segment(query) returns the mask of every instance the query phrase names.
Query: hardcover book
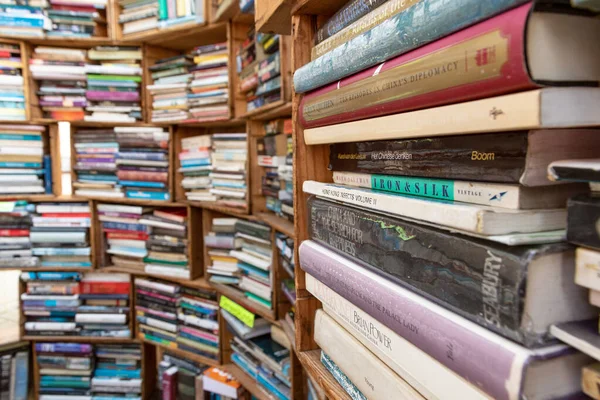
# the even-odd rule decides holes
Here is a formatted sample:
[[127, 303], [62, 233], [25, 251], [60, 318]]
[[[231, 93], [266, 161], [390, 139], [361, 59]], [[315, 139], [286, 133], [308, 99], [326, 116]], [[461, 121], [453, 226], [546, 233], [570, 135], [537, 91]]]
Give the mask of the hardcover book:
[[567, 234], [567, 240], [575, 244], [592, 248], [600, 251], [600, 224], [597, 222], [600, 217], [600, 193], [592, 193], [585, 195], [579, 195], [573, 198], [568, 201]]

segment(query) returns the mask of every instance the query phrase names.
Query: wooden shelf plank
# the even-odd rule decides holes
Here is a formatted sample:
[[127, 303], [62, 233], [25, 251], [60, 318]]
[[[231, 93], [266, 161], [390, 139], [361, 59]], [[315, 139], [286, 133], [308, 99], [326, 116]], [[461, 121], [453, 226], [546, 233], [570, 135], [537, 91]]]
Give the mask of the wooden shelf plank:
[[276, 319], [274, 310], [268, 308], [252, 302], [245, 297], [242, 292], [236, 289], [226, 285], [214, 283], [210, 283], [220, 294], [225, 296], [244, 307], [249, 311], [264, 318], [270, 322], [274, 324], [279, 325], [279, 323]]
[[255, 216], [249, 214], [250, 210], [248, 209], [237, 208], [221, 206], [213, 202], [184, 201], [184, 203], [196, 207], [204, 208], [209, 210], [218, 212], [236, 217], [245, 219], [250, 220], [258, 220]]
[[165, 48], [186, 51], [194, 48], [194, 47], [213, 43], [217, 43], [226, 39], [226, 35], [227, 23], [216, 23], [212, 24], [200, 23], [193, 23], [184, 25], [167, 28], [156, 31], [152, 31], [141, 39], [136, 36], [131, 38], [127, 37], [123, 38], [123, 43], [143, 41], [145, 43], [160, 46]]
[[254, 14], [242, 13], [240, 9], [238, 0], [225, 0], [219, 8], [215, 10], [215, 14], [211, 22], [225, 22], [231, 20], [235, 22], [246, 24], [254, 24]]
[[[286, 113], [291, 116], [291, 104], [287, 103], [283, 100], [279, 100], [272, 103], [262, 106], [243, 115], [239, 118], [250, 119], [248, 118], [259, 119], [252, 117], [260, 116], [262, 121], [263, 120], [273, 119], [277, 117], [277, 113], [282, 111], [279, 110], [283, 107], [284, 112], [287, 111], [290, 111]], [[265, 114], [268, 117], [264, 117]]]
[[89, 48], [97, 46], [113, 45], [117, 45], [118, 43], [110, 38], [106, 37], [77, 38], [69, 38], [49, 37], [37, 38], [25, 37], [20, 39], [35, 45], [52, 46], [74, 48]]
[[140, 342], [151, 344], [164, 350], [199, 363], [208, 365], [213, 366], [218, 366], [220, 365], [219, 361], [177, 348], [172, 348], [150, 340], [145, 339], [140, 336], [139, 339]]
[[274, 108], [266, 110], [262, 110], [261, 112], [256, 114], [249, 117], [249, 119], [262, 121], [266, 121], [279, 118], [291, 118], [292, 112], [292, 105], [289, 101]]
[[127, 273], [133, 275], [143, 277], [149, 277], [163, 280], [168, 281], [179, 284], [183, 286], [191, 288], [204, 289], [215, 289], [212, 285], [207, 282], [205, 278], [199, 278], [191, 280], [167, 276], [155, 274], [151, 274], [134, 268], [130, 268], [114, 266], [110, 266], [108, 267], [101, 267], [97, 270], [100, 272], [123, 273]]
[[307, 372], [312, 378], [324, 391], [329, 398], [339, 400], [348, 400], [352, 399], [323, 365], [320, 360], [320, 356], [321, 350], [313, 350], [309, 351], [297, 353], [301, 363]]
[[240, 126], [245, 128], [246, 120], [239, 118], [234, 118], [232, 119], [215, 121], [201, 122], [178, 123], [172, 124], [168, 123], [163, 125], [168, 126], [177, 125], [187, 127], [203, 127], [207, 128], [214, 127], [218, 128], [221, 127], [233, 127]]
[[335, 14], [337, 11], [347, 3], [347, 0], [329, 0], [325, 1], [321, 0], [297, 0], [292, 9], [292, 14], [310, 14], [328, 16]]
[[256, 382], [256, 380], [249, 375], [236, 365], [234, 364], [227, 364], [226, 366], [220, 367], [230, 374], [249, 392], [255, 397], [260, 400], [277, 400], [277, 398], [268, 393], [263, 387]]
[[255, 2], [255, 23], [257, 32], [274, 33], [285, 35], [289, 35], [291, 32], [291, 16], [292, 0], [263, 0]]
[[263, 213], [257, 213], [258, 219], [264, 222], [270, 226], [276, 231], [284, 234], [291, 238], [295, 238], [294, 224], [288, 220], [287, 220], [272, 213], [265, 212]]

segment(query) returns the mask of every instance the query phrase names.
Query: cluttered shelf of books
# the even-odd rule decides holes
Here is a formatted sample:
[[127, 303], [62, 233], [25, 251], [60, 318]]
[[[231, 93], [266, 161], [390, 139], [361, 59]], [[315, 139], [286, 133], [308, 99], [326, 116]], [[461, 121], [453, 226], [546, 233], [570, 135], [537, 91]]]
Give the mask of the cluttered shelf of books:
[[[597, 11], [586, 9], [584, 2], [521, 1], [487, 2], [465, 0], [450, 3], [431, 0], [415, 3], [391, 0], [378, 2], [351, 1], [337, 11], [327, 8], [331, 2], [300, 1], [292, 5], [294, 81], [294, 171], [296, 220], [296, 349], [306, 370], [318, 374], [327, 394], [343, 390], [352, 398], [450, 398], [540, 398], [586, 394], [600, 399], [596, 385], [599, 370], [597, 292], [598, 244], [592, 224], [597, 213], [598, 116], [594, 109], [600, 102], [597, 49], [587, 45], [600, 36]], [[557, 33], [567, 26], [574, 36], [558, 34], [549, 44], [539, 28], [545, 24]], [[578, 74], [560, 62], [568, 58], [577, 59]], [[548, 369], [542, 380], [532, 383], [537, 368]], [[530, 51], [543, 41], [549, 45], [543, 53]], [[543, 68], [552, 59], [553, 71]], [[457, 10], [472, 10], [468, 17]], [[590, 86], [579, 85], [583, 76]]]

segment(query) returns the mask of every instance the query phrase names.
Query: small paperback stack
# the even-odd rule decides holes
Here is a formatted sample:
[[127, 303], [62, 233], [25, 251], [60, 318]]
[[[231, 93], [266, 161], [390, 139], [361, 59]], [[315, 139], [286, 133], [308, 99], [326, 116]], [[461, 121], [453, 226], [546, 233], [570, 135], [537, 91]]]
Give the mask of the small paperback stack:
[[31, 213], [35, 211], [35, 205], [29, 204], [25, 201], [20, 200], [18, 201], [10, 201], [0, 202], [2, 209], [0, 212], [0, 268], [12, 268], [25, 267], [29, 268], [39, 266], [39, 259], [33, 255], [30, 235], [31, 227]]
[[178, 156], [180, 167], [177, 171], [183, 175], [181, 185], [185, 191], [186, 199], [192, 201], [216, 201], [216, 196], [210, 193], [211, 185], [211, 179], [208, 175], [212, 172], [211, 157], [212, 142], [210, 134], [191, 137], [181, 139], [181, 151]]
[[36, 355], [40, 378], [39, 399], [51, 399], [90, 398], [91, 378], [94, 367], [94, 357], [92, 345], [83, 343], [63, 343], [59, 342], [43, 343], [37, 342], [35, 346]]
[[146, 87], [153, 97], [152, 112], [152, 122], [158, 123], [163, 122], [171, 122], [184, 121], [189, 119], [188, 106], [188, 85], [192, 78], [192, 74], [188, 70], [193, 64], [187, 55], [180, 55], [159, 60], [150, 69], [153, 84]]
[[89, 203], [42, 203], [36, 205], [36, 214], [32, 218], [33, 226], [30, 233], [33, 255], [39, 257], [41, 268], [91, 268], [92, 264], [89, 232], [91, 225], [91, 216]]
[[247, 193], [247, 162], [248, 154], [246, 133], [218, 133], [212, 135], [212, 143], [213, 151], [211, 155], [212, 172], [210, 173], [211, 185], [210, 193], [215, 196], [218, 204], [229, 207], [240, 208], [248, 208]]
[[74, 194], [79, 196], [88, 197], [124, 197], [123, 193], [117, 185], [118, 181], [116, 173], [116, 159], [119, 149], [119, 145], [116, 139], [116, 135], [113, 129], [78, 129], [74, 134], [73, 138], [76, 161], [73, 169], [76, 174], [76, 180], [73, 182]]
[[237, 257], [230, 255], [230, 251], [241, 249], [241, 239], [236, 238], [236, 231], [235, 227], [238, 219], [232, 218], [213, 218], [211, 231], [204, 238], [204, 244], [208, 251], [211, 263], [207, 271], [210, 276], [209, 281], [215, 283], [237, 285], [240, 281], [240, 270], [238, 267]]
[[50, 37], [88, 38], [94, 36], [107, 36], [106, 17], [107, 0], [73, 0], [69, 1], [59, 0], [50, 0], [50, 9], [47, 10], [47, 14], [51, 21], [53, 27], [45, 34]]
[[88, 89], [86, 93], [86, 97], [89, 103], [86, 109], [92, 115], [86, 115], [85, 120], [95, 122], [135, 122], [142, 119], [140, 100], [141, 96], [142, 69], [140, 63], [142, 59], [142, 49], [134, 46], [128, 47], [99, 46], [89, 51], [87, 55], [91, 62], [98, 62], [99, 64], [86, 66]]
[[261, 46], [258, 52], [263, 54], [262, 59], [257, 59], [258, 63], [257, 68], [257, 77], [258, 79], [257, 86], [253, 93], [253, 96], [247, 104], [247, 111], [250, 112], [264, 106], [281, 100], [281, 63], [279, 49], [279, 35], [274, 35], [258, 33], [256, 37], [257, 41], [257, 46]]
[[22, 72], [23, 67], [21, 50], [19, 44], [4, 43], [0, 43], [0, 120], [4, 120], [9, 121], [26, 119], [25, 106], [24, 84]]
[[188, 243], [187, 238], [187, 232], [188, 217], [186, 208], [168, 208], [164, 209], [157, 209], [149, 213], [143, 214], [138, 223], [147, 226], [150, 233], [149, 239], [146, 243], [147, 251], [147, 256], [142, 260], [146, 263], [144, 270], [146, 273], [187, 279], [191, 279], [191, 274], [186, 244]]
[[30, 369], [29, 364], [30, 344], [27, 342], [13, 342], [10, 338], [5, 345], [0, 346], [0, 369], [2, 372], [0, 383], [0, 397], [11, 400], [27, 400], [29, 392], [29, 383]]
[[178, 304], [180, 288], [179, 285], [161, 281], [139, 278], [136, 277], [134, 281], [136, 299], [135, 304], [136, 312], [138, 339], [153, 342], [169, 348], [177, 348], [178, 316]]
[[218, 313], [219, 307], [215, 290], [207, 289], [181, 287], [179, 300], [178, 317], [179, 322], [177, 338], [178, 348], [217, 361], [219, 360], [219, 330]]
[[21, 306], [22, 312], [25, 317], [24, 329], [27, 336], [79, 336], [80, 329], [75, 322], [75, 316], [81, 303], [79, 296], [82, 274], [75, 272], [22, 272], [20, 280], [26, 283], [27, 289], [21, 296]]
[[202, 385], [203, 391], [209, 394], [211, 399], [219, 400], [232, 399], [241, 399], [247, 395], [243, 386], [229, 373], [217, 367], [212, 367], [204, 371], [202, 378]]
[[44, 14], [44, 10], [48, 5], [47, 0], [35, 0], [29, 1], [24, 4], [17, 0], [5, 0], [0, 5], [0, 35], [3, 37], [9, 37], [13, 36], [22, 37], [44, 37], [44, 27], [47, 22], [47, 19]]
[[122, 26], [122, 33], [124, 36], [133, 34], [139, 32], [155, 29], [158, 27], [158, 14], [159, 2], [156, 0], [118, 0], [118, 4], [121, 9], [119, 16], [119, 22]]
[[92, 394], [94, 399], [107, 398], [118, 399], [141, 398], [142, 386], [142, 376], [141, 372], [142, 364], [142, 352], [140, 344], [99, 344], [95, 346], [95, 356], [96, 360], [91, 385]]
[[119, 148], [116, 161], [118, 183], [126, 198], [146, 200], [170, 200], [169, 175], [169, 159], [170, 133], [162, 128], [154, 127], [115, 127], [116, 140]]
[[[191, 400], [195, 399], [196, 393], [200, 393], [202, 386], [197, 390], [197, 381], [202, 381], [202, 374], [208, 367], [205, 365], [181, 356], [172, 354], [168, 350], [163, 352], [162, 359], [158, 366], [157, 387], [162, 391], [163, 399], [168, 400], [187, 399]], [[169, 394], [172, 397], [164, 397]]]
[[230, 117], [229, 96], [228, 47], [227, 49], [227, 42], [196, 47], [192, 53], [194, 65], [189, 70], [192, 74], [192, 80], [190, 84], [190, 92], [188, 95], [188, 107], [191, 115], [191, 119], [198, 122], [225, 120]]
[[80, 329], [80, 336], [122, 338], [131, 338], [131, 331], [129, 327], [129, 317], [130, 276], [127, 274], [85, 273], [82, 278], [80, 285], [81, 289], [79, 297], [83, 302], [77, 310], [75, 321]]
[[47, 146], [43, 137], [47, 127], [35, 125], [0, 125], [0, 182], [4, 185], [0, 186], [0, 194], [53, 194], [51, 157], [47, 153]]
[[78, 49], [36, 46], [29, 61], [31, 74], [34, 80], [39, 81], [39, 88], [37, 94], [39, 98], [39, 104], [46, 118], [65, 121], [78, 121], [84, 119], [84, 109], [87, 105], [86, 94], [86, 51]]

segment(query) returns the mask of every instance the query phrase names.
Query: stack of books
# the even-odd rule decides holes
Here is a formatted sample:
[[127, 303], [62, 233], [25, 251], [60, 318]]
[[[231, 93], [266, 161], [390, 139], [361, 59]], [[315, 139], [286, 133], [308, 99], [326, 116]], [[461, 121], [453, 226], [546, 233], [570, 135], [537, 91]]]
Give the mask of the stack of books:
[[0, 396], [7, 399], [22, 400], [27, 400], [29, 392], [29, 383], [30, 369], [29, 365], [30, 345], [28, 342], [12, 342], [8, 339], [6, 344], [0, 346], [0, 368], [2, 372], [0, 383]]
[[31, 232], [31, 215], [35, 210], [35, 205], [22, 200], [17, 201], [8, 201], [0, 202], [2, 209], [0, 212], [0, 268], [29, 268], [39, 266], [39, 259], [33, 255], [30, 236]]
[[144, 259], [145, 265], [144, 270], [146, 273], [187, 279], [191, 279], [191, 273], [187, 248], [188, 240], [188, 217], [186, 208], [166, 208], [164, 209], [156, 209], [151, 212], [143, 214], [138, 223], [148, 227], [149, 234], [149, 238], [146, 243], [147, 255]]
[[3, 184], [0, 188], [0, 195], [16, 194], [21, 195], [49, 194], [53, 194], [52, 168], [50, 155], [46, 153], [48, 149], [44, 136], [47, 127], [35, 125], [0, 125], [0, 179]]
[[132, 123], [142, 119], [140, 102], [141, 96], [142, 69], [141, 68], [142, 52], [141, 48], [134, 46], [127, 47], [99, 46], [88, 51], [87, 55], [90, 61], [98, 63], [86, 66], [88, 89], [86, 93], [86, 97], [89, 103], [86, 109], [92, 115], [86, 115], [84, 120], [94, 122], [125, 122]]
[[178, 155], [180, 168], [177, 171], [183, 175], [181, 185], [185, 191], [186, 199], [192, 201], [216, 201], [216, 196], [210, 193], [210, 189], [212, 188], [210, 174], [212, 170], [211, 159], [211, 155], [212, 143], [210, 134], [190, 137], [181, 139], [181, 151]]
[[158, 123], [165, 122], [175, 122], [189, 120], [188, 105], [188, 85], [192, 78], [192, 74], [189, 71], [189, 67], [193, 65], [189, 57], [185, 55], [181, 55], [158, 60], [150, 69], [153, 84], [146, 87], [153, 97], [152, 112], [152, 122]]
[[23, 67], [21, 49], [18, 44], [4, 43], [0, 43], [0, 120], [5, 120], [9, 121], [16, 120], [26, 120], [25, 105], [24, 83], [22, 72]]
[[60, 342], [44, 343], [36, 342], [35, 347], [38, 370], [40, 378], [39, 399], [76, 398], [90, 398], [91, 378], [94, 367], [94, 356], [92, 344], [82, 343], [64, 343]]
[[45, 118], [64, 121], [76, 121], [84, 119], [84, 109], [88, 104], [86, 98], [86, 51], [78, 49], [36, 46], [29, 61], [30, 72], [34, 80], [38, 81], [38, 89], [39, 103]]
[[211, 186], [210, 193], [215, 196], [217, 203], [224, 206], [236, 208], [248, 208], [247, 193], [247, 162], [248, 156], [247, 137], [247, 133], [218, 133], [212, 135], [212, 147], [211, 160], [212, 170], [210, 174], [211, 182]]
[[116, 140], [119, 150], [117, 154], [116, 163], [118, 183], [126, 198], [149, 200], [170, 200], [169, 175], [169, 159], [170, 133], [159, 127], [115, 127]]
[[88, 38], [94, 36], [107, 36], [106, 18], [107, 0], [73, 0], [69, 1], [59, 0], [50, 0], [50, 7], [46, 12], [51, 21], [52, 29], [48, 31], [46, 35], [50, 37]]
[[182, 286], [179, 292], [180, 296], [178, 304], [178, 329], [177, 340], [178, 348], [219, 362], [219, 330], [218, 313], [219, 307], [216, 294], [213, 290], [208, 289], [192, 288]]
[[240, 78], [240, 92], [246, 95], [247, 109], [248, 110], [252, 102], [256, 97], [254, 93], [258, 85], [258, 72], [257, 49], [255, 37], [255, 29], [252, 25], [248, 30], [247, 34], [237, 51], [236, 57], [237, 65], [237, 71]]
[[126, 274], [92, 273], [87, 273], [83, 275], [80, 285], [81, 287], [79, 298], [83, 303], [78, 308], [74, 319], [80, 331], [79, 336], [122, 338], [131, 338], [131, 332], [129, 325], [129, 319], [130, 275]]
[[226, 42], [202, 46], [195, 48], [191, 54], [194, 64], [189, 70], [192, 75], [192, 80], [189, 85], [190, 91], [188, 95], [188, 106], [191, 119], [197, 122], [201, 122], [225, 120], [230, 117], [229, 96], [228, 48]]
[[122, 33], [124, 36], [158, 28], [158, 14], [159, 2], [155, 0], [118, 0], [118, 4], [121, 8], [119, 16], [119, 22], [122, 26]]
[[[173, 354], [167, 350], [163, 352], [162, 359], [158, 365], [157, 388], [162, 392], [164, 400], [191, 399], [195, 399], [196, 394], [202, 391], [202, 386], [197, 384], [202, 384], [202, 374], [208, 367], [208, 366], [178, 355]], [[195, 388], [199, 386], [198, 390]]]
[[0, 3], [0, 35], [4, 37], [9, 37], [13, 36], [22, 37], [44, 37], [44, 28], [47, 22], [47, 18], [44, 14], [44, 10], [48, 5], [47, 0], [36, 0], [30, 1], [25, 4], [17, 0], [7, 0]]
[[236, 230], [235, 226], [238, 219], [234, 218], [213, 218], [211, 230], [204, 238], [204, 244], [207, 249], [210, 260], [210, 264], [207, 271], [210, 275], [209, 282], [236, 285], [240, 282], [238, 263], [237, 259], [229, 253], [234, 250], [238, 250], [241, 246], [241, 240], [235, 237]]
[[[597, 19], [560, 8], [544, 13], [530, 2], [517, 6], [513, 1], [491, 4], [468, 0], [452, 2], [438, 12], [421, 12], [434, 9], [435, 0], [423, 0], [418, 8], [393, 0], [376, 7], [370, 13], [314, 46], [313, 61], [295, 71], [295, 92], [304, 94], [299, 116], [306, 145], [331, 144], [329, 162], [335, 184], [305, 180], [302, 189], [309, 196], [305, 213], [309, 239], [299, 245], [300, 267], [304, 270], [306, 287], [324, 306], [315, 316], [314, 339], [324, 352], [322, 361], [337, 379], [347, 379], [371, 399], [387, 399], [390, 392], [406, 398], [444, 398], [451, 392], [455, 398], [551, 398], [557, 396], [556, 385], [560, 380], [560, 396], [578, 395], [581, 389], [580, 370], [592, 361], [585, 355], [555, 342], [553, 325], [598, 317], [598, 312], [590, 306], [587, 291], [573, 283], [574, 250], [564, 242], [567, 217], [566, 199], [588, 189], [585, 185], [557, 184], [547, 178], [548, 164], [559, 160], [597, 157], [600, 144], [597, 130], [574, 127], [600, 125], [595, 107], [600, 103], [600, 90], [576, 86], [583, 76], [570, 69], [557, 76], [544, 68], [549, 59], [566, 64], [570, 58], [590, 81], [599, 82], [593, 66], [598, 54], [591, 54], [584, 43], [557, 36], [544, 53], [510, 52], [505, 33], [528, 49], [547, 39], [540, 26], [569, 27], [582, 38], [600, 29]], [[594, 213], [581, 209], [576, 224], [578, 200], [589, 201], [589, 196], [569, 200], [574, 212], [567, 216], [575, 229], [593, 230]], [[585, 104], [593, 107], [572, 115], [572, 104]], [[547, 371], [539, 380], [532, 377], [538, 367]], [[543, 89], [534, 82], [560, 86]], [[402, 41], [379, 39], [404, 37]], [[468, 16], [458, 11], [470, 9]]]
[[257, 85], [250, 98], [248, 98], [247, 111], [250, 112], [267, 105], [281, 100], [281, 62], [279, 50], [279, 35], [275, 35], [258, 33], [256, 37], [258, 49], [257, 53], [262, 55], [257, 61]]
[[235, 379], [231, 374], [217, 367], [212, 367], [206, 370], [205, 370], [202, 376], [202, 385], [203, 391], [207, 393], [210, 397], [210, 399], [220, 400], [231, 399], [241, 399], [248, 395], [240, 382]]
[[276, 246], [278, 250], [279, 265], [284, 269], [291, 279], [295, 277], [294, 239], [289, 237], [282, 233], [276, 231]]
[[114, 399], [141, 398], [142, 386], [142, 350], [140, 344], [99, 344], [95, 346], [95, 366], [91, 382], [91, 389], [93, 398], [101, 398], [110, 397]]
[[135, 304], [136, 312], [138, 339], [152, 342], [168, 348], [177, 348], [178, 316], [178, 305], [180, 286], [176, 284], [160, 281], [140, 278], [136, 277], [134, 281], [136, 300]]
[[113, 129], [77, 129], [72, 138], [76, 162], [73, 168], [77, 178], [73, 181], [74, 194], [78, 196], [89, 197], [125, 197], [118, 185], [118, 179], [116, 173], [116, 158], [119, 151], [119, 144], [116, 139], [116, 134]]
[[39, 257], [41, 268], [56, 268], [60, 269], [75, 268], [92, 268], [91, 250], [89, 232], [91, 225], [91, 211], [88, 203], [42, 203], [36, 205], [36, 213], [32, 218], [33, 227], [31, 228], [30, 237], [33, 255]]
[[184, 24], [200, 24], [206, 21], [204, 15], [206, 11], [204, 8], [205, 2], [202, 0], [179, 0], [173, 5], [166, 1], [159, 1], [158, 13], [159, 27], [162, 29]]

